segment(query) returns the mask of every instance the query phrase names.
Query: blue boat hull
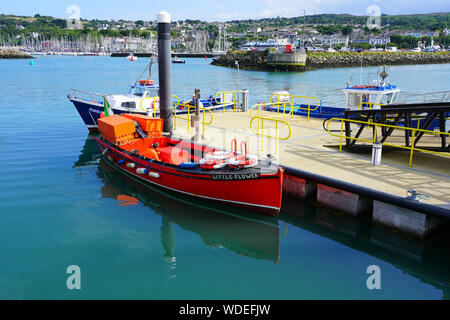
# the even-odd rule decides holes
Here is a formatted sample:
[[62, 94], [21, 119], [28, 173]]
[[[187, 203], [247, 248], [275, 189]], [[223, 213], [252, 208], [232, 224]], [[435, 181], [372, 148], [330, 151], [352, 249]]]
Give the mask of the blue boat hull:
[[[345, 108], [319, 106], [316, 110], [310, 110], [309, 116], [315, 118], [321, 118], [326, 119], [334, 117], [344, 118], [344, 114]], [[295, 105], [293, 113], [294, 115], [303, 116], [308, 116], [308, 105], [304, 104], [299, 105]], [[291, 109], [290, 107], [281, 107], [267, 106], [265, 110], [273, 112], [279, 112], [281, 115], [284, 111], [286, 113], [290, 113]]]
[[[344, 118], [345, 108], [331, 107], [319, 106], [317, 110], [310, 111], [309, 116], [313, 118], [329, 119], [332, 118]], [[294, 115], [308, 117], [308, 105], [303, 104], [301, 105], [295, 105], [293, 113]], [[281, 114], [284, 112], [287, 114], [291, 111], [291, 107], [282, 107], [266, 106], [265, 111], [278, 112]], [[439, 119], [432, 121], [427, 130], [433, 130], [440, 127]], [[351, 115], [350, 118], [353, 119], [358, 119], [362, 121], [366, 120], [356, 115]], [[416, 128], [418, 124], [416, 120], [411, 120], [411, 127]], [[403, 120], [396, 125], [400, 126], [404, 126], [405, 124]], [[301, 109], [297, 109], [300, 107]]]
[[[89, 131], [94, 132], [98, 130], [98, 126], [97, 121], [104, 110], [103, 102], [89, 101], [85, 101], [74, 99], [69, 99], [74, 105], [79, 114]], [[223, 108], [219, 105], [212, 104], [210, 100], [201, 100], [203, 107], [207, 108], [211, 107], [214, 108], [221, 109]], [[112, 108], [113, 114], [131, 113], [129, 111], [121, 110]], [[185, 109], [177, 109], [177, 114], [186, 114], [188, 109], [184, 108]], [[132, 112], [133, 113], [146, 115], [146, 112], [137, 110]], [[224, 106], [227, 110], [233, 108], [232, 104]], [[155, 116], [159, 116], [158, 112]]]
[[[89, 131], [94, 131], [98, 130], [98, 126], [97, 121], [100, 117], [100, 115], [104, 110], [103, 104], [98, 103], [98, 104], [91, 103], [87, 102], [82, 102], [78, 100], [71, 100], [79, 114]], [[120, 114], [125, 113], [125, 111], [112, 108], [114, 114]], [[144, 112], [134, 112], [136, 113], [145, 114]]]

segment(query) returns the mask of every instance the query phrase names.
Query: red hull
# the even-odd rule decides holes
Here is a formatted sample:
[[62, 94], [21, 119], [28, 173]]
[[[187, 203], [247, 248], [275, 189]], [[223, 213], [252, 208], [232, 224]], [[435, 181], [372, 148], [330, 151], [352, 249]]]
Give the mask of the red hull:
[[[135, 156], [105, 141], [96, 138], [97, 144], [113, 166], [143, 183], [147, 183], [192, 196], [225, 203], [229, 205], [240, 207], [268, 215], [277, 216], [280, 210], [282, 193], [282, 168], [270, 166], [275, 171], [264, 173], [257, 169], [244, 169], [236, 171], [230, 170], [193, 170], [185, 169], [166, 163]], [[159, 173], [159, 177], [155, 177], [137, 173], [136, 168], [146, 168], [151, 172]], [[126, 163], [136, 163], [135, 168], [129, 168]], [[203, 147], [189, 143], [194, 148]]]

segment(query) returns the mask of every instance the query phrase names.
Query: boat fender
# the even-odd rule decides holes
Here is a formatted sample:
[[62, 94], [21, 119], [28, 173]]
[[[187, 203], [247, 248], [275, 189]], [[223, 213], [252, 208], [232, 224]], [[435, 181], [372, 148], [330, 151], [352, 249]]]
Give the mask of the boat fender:
[[136, 171], [137, 174], [147, 174], [147, 169], [145, 168], [137, 168]]
[[132, 169], [136, 167], [136, 164], [134, 163], [128, 163], [125, 165], [129, 168], [133, 168]]
[[193, 162], [184, 162], [180, 164], [179, 167], [185, 169], [190, 169], [197, 168], [199, 165]]
[[155, 178], [159, 178], [160, 176], [161, 175], [157, 172], [150, 172], [147, 174], [151, 177]]
[[126, 162], [122, 159], [121, 159], [117, 161], [117, 164], [121, 165], [125, 163]]

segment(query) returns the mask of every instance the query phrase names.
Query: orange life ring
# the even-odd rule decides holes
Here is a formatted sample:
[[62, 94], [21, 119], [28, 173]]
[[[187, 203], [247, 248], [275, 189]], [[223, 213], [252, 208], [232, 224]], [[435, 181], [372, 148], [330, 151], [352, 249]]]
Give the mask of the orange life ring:
[[154, 80], [147, 79], [143, 79], [139, 81], [141, 85], [152, 85], [154, 84]]
[[154, 110], [155, 108], [156, 103], [159, 103], [159, 99], [157, 98], [156, 98], [152, 100], [152, 104], [151, 105]]

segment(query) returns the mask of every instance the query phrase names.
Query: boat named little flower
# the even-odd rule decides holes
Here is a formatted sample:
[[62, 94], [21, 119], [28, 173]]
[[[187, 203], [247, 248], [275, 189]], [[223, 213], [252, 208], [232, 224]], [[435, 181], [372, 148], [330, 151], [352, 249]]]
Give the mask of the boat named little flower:
[[162, 136], [162, 129], [163, 120], [142, 115], [130, 114], [123, 114], [99, 118], [98, 123], [101, 136], [95, 139], [107, 163], [123, 173], [145, 185], [154, 185], [190, 196], [219, 202], [273, 216], [278, 215], [281, 206], [283, 170], [272, 162], [272, 158], [258, 159], [254, 156], [248, 154], [245, 142], [240, 143], [241, 151], [237, 152], [238, 144], [236, 140], [232, 141], [231, 152], [226, 151], [178, 138]]

